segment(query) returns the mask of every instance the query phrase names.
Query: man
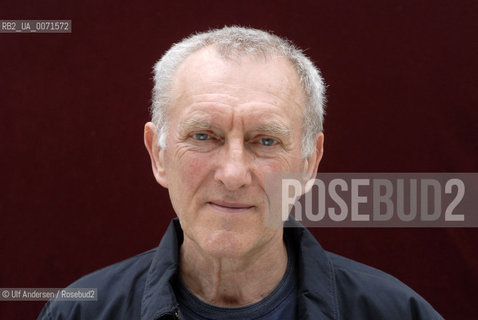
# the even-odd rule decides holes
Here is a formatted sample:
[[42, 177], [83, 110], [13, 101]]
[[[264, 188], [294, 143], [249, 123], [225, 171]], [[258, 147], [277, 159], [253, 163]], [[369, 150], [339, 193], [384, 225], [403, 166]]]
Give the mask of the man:
[[266, 192], [264, 175], [271, 172], [302, 172], [308, 178], [314, 177], [323, 153], [324, 136], [322, 132], [324, 84], [318, 70], [301, 52], [288, 42], [263, 31], [236, 27], [225, 28], [192, 36], [173, 46], [155, 66], [155, 86], [153, 90], [153, 120], [145, 125], [145, 145], [150, 155], [154, 175], [158, 183], [168, 189], [173, 206], [178, 218], [172, 221], [158, 248], [88, 275], [72, 284], [73, 288], [98, 288], [98, 302], [49, 302], [38, 319], [284, 319], [442, 319], [440, 315], [421, 297], [396, 279], [382, 272], [323, 250], [310, 233], [291, 219], [288, 223], [296, 228], [275, 227], [264, 223], [274, 197]]

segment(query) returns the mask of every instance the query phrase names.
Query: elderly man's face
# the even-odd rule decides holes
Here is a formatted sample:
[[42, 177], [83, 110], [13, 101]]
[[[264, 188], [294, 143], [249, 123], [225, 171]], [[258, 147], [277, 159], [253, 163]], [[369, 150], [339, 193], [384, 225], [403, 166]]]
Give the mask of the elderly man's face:
[[205, 48], [192, 55], [178, 68], [172, 90], [172, 102], [168, 109], [168, 133], [166, 150], [158, 148], [155, 142], [148, 148], [152, 157], [155, 176], [159, 183], [168, 189], [173, 206], [179, 218], [185, 237], [207, 253], [220, 257], [240, 257], [252, 253], [272, 241], [282, 241], [282, 228], [267, 227], [264, 222], [270, 198], [265, 193], [264, 174], [270, 172], [314, 172], [320, 159], [322, 137], [319, 138], [319, 151], [306, 161], [301, 156], [301, 146], [304, 98], [297, 74], [289, 62], [283, 57], [262, 58], [247, 56], [224, 59], [212, 48]]

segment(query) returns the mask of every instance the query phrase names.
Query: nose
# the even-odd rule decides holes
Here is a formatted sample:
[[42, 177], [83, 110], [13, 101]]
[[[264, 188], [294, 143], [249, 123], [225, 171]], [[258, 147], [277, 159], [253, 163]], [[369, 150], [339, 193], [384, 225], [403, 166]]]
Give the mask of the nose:
[[227, 190], [232, 191], [238, 190], [250, 184], [252, 179], [250, 170], [251, 160], [244, 147], [243, 141], [233, 141], [225, 144], [218, 160], [218, 165], [215, 174], [215, 180], [223, 184]]

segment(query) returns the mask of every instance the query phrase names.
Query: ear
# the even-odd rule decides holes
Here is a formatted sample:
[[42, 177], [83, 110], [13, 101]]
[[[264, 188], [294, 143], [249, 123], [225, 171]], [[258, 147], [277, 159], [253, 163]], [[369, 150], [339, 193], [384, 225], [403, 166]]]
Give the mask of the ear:
[[324, 134], [321, 132], [316, 135], [315, 140], [315, 146], [314, 151], [309, 157], [305, 159], [304, 172], [308, 180], [314, 178], [317, 173], [319, 164], [322, 158], [324, 150]]
[[145, 123], [144, 134], [144, 142], [150, 156], [153, 173], [156, 180], [162, 187], [168, 188], [167, 179], [164, 160], [164, 156], [165, 150], [158, 145], [158, 141], [157, 130], [155, 126], [152, 122]]

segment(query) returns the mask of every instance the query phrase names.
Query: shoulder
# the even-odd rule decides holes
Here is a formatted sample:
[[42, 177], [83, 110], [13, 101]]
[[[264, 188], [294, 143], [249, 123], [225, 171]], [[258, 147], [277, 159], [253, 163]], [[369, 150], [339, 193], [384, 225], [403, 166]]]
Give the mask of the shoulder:
[[52, 300], [47, 303], [38, 318], [39, 320], [54, 319], [110, 319], [109, 317], [105, 318], [99, 317], [101, 313], [111, 315], [118, 315], [113, 319], [128, 319], [140, 312], [141, 300], [145, 285], [146, 277], [155, 253], [156, 249], [153, 249], [133, 257], [106, 267], [84, 276], [68, 286], [69, 289], [80, 288], [87, 288], [96, 289], [97, 295], [97, 301], [68, 301]]
[[333, 253], [327, 252], [327, 255], [334, 269], [338, 303], [343, 319], [347, 319], [351, 318], [358, 319], [428, 319], [432, 320], [437, 319], [443, 319], [433, 308], [430, 304], [417, 293], [398, 279], [384, 272], [377, 269]]
[[139, 276], [147, 272], [149, 268], [157, 248], [155, 248], [150, 250], [98, 270], [82, 277], [70, 285], [76, 287], [87, 285], [93, 285], [102, 287], [105, 289], [118, 285], [122, 286], [125, 282], [130, 283], [133, 281], [137, 281]]

